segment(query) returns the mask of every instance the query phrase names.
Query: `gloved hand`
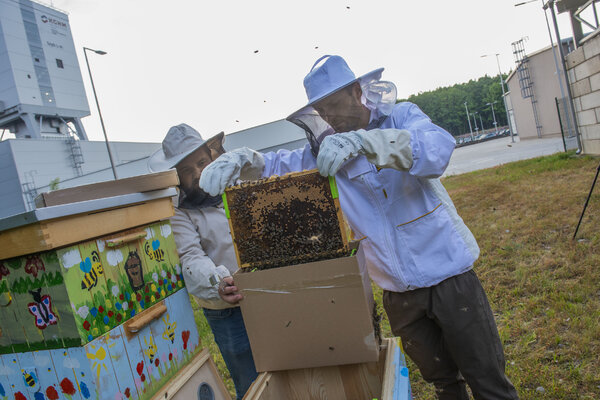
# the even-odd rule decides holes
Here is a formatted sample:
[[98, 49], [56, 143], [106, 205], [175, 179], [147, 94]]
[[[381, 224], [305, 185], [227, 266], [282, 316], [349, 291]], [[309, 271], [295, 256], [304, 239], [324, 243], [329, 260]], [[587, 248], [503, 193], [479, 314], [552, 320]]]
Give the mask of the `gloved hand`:
[[212, 196], [216, 196], [223, 193], [227, 187], [234, 185], [238, 179], [259, 179], [264, 168], [264, 160], [261, 154], [253, 150], [244, 147], [223, 154], [207, 166], [202, 172], [199, 183], [200, 188]]
[[350, 131], [350, 132], [335, 134], [325, 137], [319, 148], [319, 152], [317, 158], [317, 167], [322, 176], [333, 176], [337, 173], [341, 166], [345, 161], [362, 153], [363, 149], [363, 137], [361, 133], [356, 131]]

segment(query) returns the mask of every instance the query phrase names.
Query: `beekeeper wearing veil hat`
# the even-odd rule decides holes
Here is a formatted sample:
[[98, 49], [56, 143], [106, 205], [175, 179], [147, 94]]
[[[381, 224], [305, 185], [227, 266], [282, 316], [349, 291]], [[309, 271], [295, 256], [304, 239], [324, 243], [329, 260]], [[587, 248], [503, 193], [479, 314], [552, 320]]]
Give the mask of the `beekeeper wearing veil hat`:
[[367, 268], [371, 277], [384, 291], [383, 302], [393, 333], [402, 338], [405, 351], [418, 366], [424, 378], [435, 385], [439, 399], [468, 399], [465, 382], [469, 384], [476, 399], [518, 399], [516, 391], [504, 372], [504, 356], [495, 321], [484, 291], [472, 267], [480, 252], [475, 239], [458, 214], [448, 194], [439, 179], [447, 166], [455, 145], [454, 137], [438, 126], [414, 104], [407, 102], [396, 103], [396, 89], [393, 83], [381, 80], [382, 67], [357, 78], [341, 56], [325, 56], [317, 60], [303, 81], [309, 103], [286, 118], [305, 130], [309, 143], [302, 149], [260, 154], [244, 147], [222, 155], [203, 171], [200, 181], [201, 188], [212, 195], [220, 194], [239, 177], [252, 178], [259, 169], [263, 177], [316, 168], [325, 176], [335, 176], [339, 192], [340, 205], [357, 239], [363, 237], [358, 255], [361, 266]]
[[170, 219], [178, 252], [182, 266], [182, 273], [188, 291], [195, 296], [210, 326], [217, 344], [234, 382], [238, 399], [241, 399], [257, 375], [248, 338], [238, 302], [242, 295], [235, 293], [232, 276], [238, 268], [228, 223], [220, 196], [211, 196], [198, 186], [201, 171], [223, 152], [224, 133], [222, 132], [205, 141], [195, 129], [186, 124], [180, 124], [170, 128], [162, 143], [162, 147], [149, 157], [148, 167], [151, 172], [165, 171], [172, 168], [176, 169], [180, 181], [179, 194], [174, 200], [175, 206], [175, 215]]

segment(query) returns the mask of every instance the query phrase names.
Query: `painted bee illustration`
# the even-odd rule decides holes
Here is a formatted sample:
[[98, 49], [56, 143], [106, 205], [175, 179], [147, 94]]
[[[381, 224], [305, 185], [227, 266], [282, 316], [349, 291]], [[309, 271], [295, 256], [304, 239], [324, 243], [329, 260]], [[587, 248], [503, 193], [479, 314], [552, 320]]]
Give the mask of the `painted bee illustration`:
[[145, 242], [144, 246], [144, 250], [151, 260], [162, 261], [164, 261], [164, 252], [160, 247], [160, 242], [159, 240], [156, 240], [152, 241], [152, 247], [150, 247], [150, 245], [148, 241]]
[[81, 285], [81, 289], [85, 289], [90, 290], [95, 287], [98, 283], [99, 276], [104, 274], [103, 265], [101, 264], [99, 255], [97, 251], [92, 251], [92, 260], [88, 256], [84, 261], [80, 262], [80, 269], [84, 272], [84, 276]]
[[162, 335], [163, 339], [168, 340], [170, 340], [173, 345], [175, 338], [175, 330], [177, 325], [175, 321], [171, 323], [170, 321], [169, 323], [169, 316], [167, 313], [166, 319], [164, 316], [162, 319], [165, 324], [165, 329]]
[[149, 341], [146, 340], [146, 337], [144, 337], [144, 343], [145, 341], [147, 347], [144, 351], [144, 352], [148, 357], [151, 363], [153, 362], [155, 357], [156, 357], [157, 349], [158, 351], [156, 344], [155, 344], [152, 336], [149, 337]]
[[37, 382], [37, 378], [34, 372], [26, 372], [23, 368], [21, 371], [23, 375], [23, 379], [26, 385], [31, 388], [35, 387]]

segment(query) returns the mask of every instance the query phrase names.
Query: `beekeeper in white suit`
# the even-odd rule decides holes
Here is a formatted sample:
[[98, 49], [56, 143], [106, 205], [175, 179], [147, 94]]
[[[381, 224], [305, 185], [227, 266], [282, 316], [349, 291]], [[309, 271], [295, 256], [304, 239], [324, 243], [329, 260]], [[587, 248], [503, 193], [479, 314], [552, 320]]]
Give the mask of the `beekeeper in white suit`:
[[417, 365], [425, 379], [435, 385], [439, 399], [468, 399], [465, 382], [469, 385], [476, 399], [518, 399], [516, 391], [504, 372], [504, 356], [495, 321], [484, 291], [472, 267], [480, 252], [475, 239], [458, 214], [439, 178], [447, 167], [456, 142], [449, 133], [437, 126], [414, 104], [406, 102], [396, 104], [396, 89], [393, 83], [380, 80], [383, 67], [357, 78], [340, 56], [324, 56], [316, 62], [303, 81], [309, 101], [307, 105], [287, 118], [305, 130], [310, 144], [298, 150], [261, 154], [244, 147], [222, 155], [203, 171], [199, 186], [212, 195], [217, 195], [238, 179], [254, 179], [317, 167], [323, 176], [336, 176], [341, 207], [356, 237], [367, 237], [361, 243], [359, 258], [368, 269], [370, 276], [384, 291], [383, 302], [393, 333], [402, 338], [404, 349]]
[[170, 219], [182, 267], [182, 271], [187, 290], [196, 297], [210, 326], [217, 344], [234, 382], [237, 394], [237, 399], [241, 399], [257, 375], [248, 338], [238, 302], [242, 296], [237, 293], [231, 276], [237, 271], [238, 267], [228, 222], [222, 203], [221, 196], [211, 196], [199, 188], [199, 178], [203, 169], [224, 152], [223, 145], [224, 135], [221, 133], [205, 141], [197, 131], [188, 125], [182, 124], [170, 128], [162, 143], [162, 147], [148, 159], [149, 171], [156, 172], [176, 168], [180, 183], [180, 189], [178, 197], [174, 199], [175, 207], [175, 215]]

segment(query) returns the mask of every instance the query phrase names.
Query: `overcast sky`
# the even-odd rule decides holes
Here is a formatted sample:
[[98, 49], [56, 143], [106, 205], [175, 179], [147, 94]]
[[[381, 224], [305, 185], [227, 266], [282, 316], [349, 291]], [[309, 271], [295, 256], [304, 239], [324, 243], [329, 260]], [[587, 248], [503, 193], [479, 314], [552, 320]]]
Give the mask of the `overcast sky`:
[[[160, 142], [170, 126], [184, 122], [194, 127], [206, 138], [224, 129], [226, 134], [284, 118], [307, 102], [302, 81], [316, 59], [325, 53], [342, 55], [358, 76], [379, 67], [384, 67], [383, 79], [396, 83], [400, 99], [421, 92], [499, 73], [494, 53], [498, 53], [502, 73], [508, 73], [514, 65], [511, 43], [526, 36], [525, 48], [528, 53], [549, 45], [550, 41], [541, 0], [515, 8], [519, 0], [443, 0], [421, 1], [387, 0], [306, 0], [301, 1], [269, 0], [168, 0], [53, 0], [52, 5], [68, 13], [92, 116], [82, 119], [90, 140], [104, 140], [82, 50], [83, 46], [104, 50], [108, 55], [88, 54], [108, 137], [112, 141]], [[563, 38], [572, 35], [568, 21], [563, 14], [558, 19]], [[481, 58], [484, 53], [493, 56]]]

